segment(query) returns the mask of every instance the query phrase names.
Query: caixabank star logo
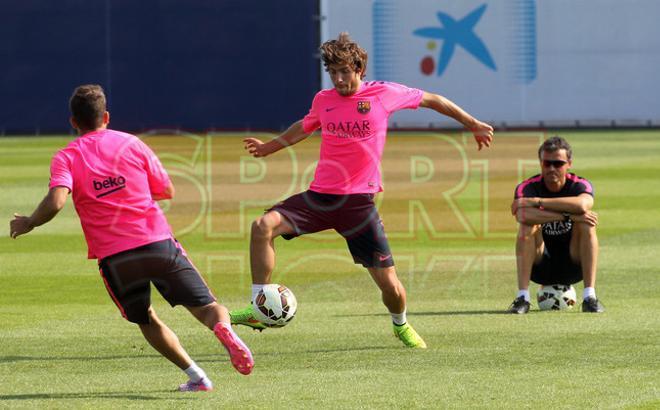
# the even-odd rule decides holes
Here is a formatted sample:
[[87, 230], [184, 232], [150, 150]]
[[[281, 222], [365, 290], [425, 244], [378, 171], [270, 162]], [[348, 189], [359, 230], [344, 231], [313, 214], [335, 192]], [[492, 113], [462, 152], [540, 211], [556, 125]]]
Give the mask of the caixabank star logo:
[[475, 27], [486, 10], [488, 5], [484, 4], [458, 20], [443, 11], [437, 11], [436, 16], [441, 25], [419, 28], [412, 33], [416, 36], [429, 39], [426, 48], [430, 51], [434, 51], [438, 48], [437, 39], [442, 41], [437, 61], [433, 57], [428, 55], [423, 57], [420, 63], [420, 69], [424, 75], [431, 75], [434, 71], [437, 76], [441, 76], [449, 64], [457, 47], [461, 47], [480, 62], [491, 70], [496, 71], [497, 67], [495, 62], [484, 42], [475, 32]]
[[481, 81], [505, 81], [509, 83], [526, 85], [535, 81], [537, 77], [537, 23], [536, 0], [495, 0], [486, 2], [477, 0], [417, 0], [413, 2], [402, 0], [374, 0], [372, 11], [373, 67], [376, 78], [382, 80], [427, 85], [448, 81], [470, 81], [473, 85]]

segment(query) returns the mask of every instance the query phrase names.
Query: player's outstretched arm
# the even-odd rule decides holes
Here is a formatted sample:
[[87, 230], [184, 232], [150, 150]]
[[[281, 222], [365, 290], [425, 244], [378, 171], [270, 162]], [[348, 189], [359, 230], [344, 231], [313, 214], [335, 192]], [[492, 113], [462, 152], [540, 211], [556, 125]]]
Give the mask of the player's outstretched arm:
[[10, 236], [14, 239], [21, 235], [28, 233], [34, 228], [50, 221], [63, 207], [66, 201], [68, 194], [68, 188], [64, 187], [52, 187], [30, 217], [24, 216], [14, 213], [14, 219], [10, 221]]
[[255, 157], [264, 157], [274, 153], [282, 149], [295, 144], [307, 138], [310, 134], [304, 132], [303, 125], [303, 121], [299, 120], [291, 125], [286, 131], [276, 138], [265, 143], [258, 139], [254, 138], [244, 138], [245, 149]]
[[460, 107], [448, 99], [440, 95], [424, 92], [420, 106], [432, 109], [439, 113], [450, 117], [462, 124], [472, 132], [480, 150], [485, 146], [489, 148], [493, 138], [493, 127], [474, 118]]

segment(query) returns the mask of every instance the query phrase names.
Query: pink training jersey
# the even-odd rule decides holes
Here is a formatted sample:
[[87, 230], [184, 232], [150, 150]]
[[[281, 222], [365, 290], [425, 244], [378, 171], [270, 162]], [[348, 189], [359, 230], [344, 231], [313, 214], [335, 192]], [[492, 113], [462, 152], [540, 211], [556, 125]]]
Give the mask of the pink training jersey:
[[79, 137], [55, 154], [51, 163], [50, 188], [61, 186], [70, 189], [88, 246], [88, 257], [101, 259], [117, 253], [171, 237], [171, 229], [161, 209], [151, 197], [164, 193], [170, 184], [170, 179], [159, 160], [149, 147], [135, 136], [112, 130], [98, 130]]
[[393, 112], [403, 109], [417, 109], [422, 99], [423, 91], [395, 83], [378, 81], [363, 82], [358, 91], [350, 96], [341, 96], [334, 88], [323, 90], [316, 94], [309, 112], [302, 121], [305, 133], [310, 133], [321, 127], [321, 139], [320, 158], [310, 190], [321, 193], [335, 194], [375, 193], [383, 190], [380, 169], [381, 160], [386, 138], [388, 118]]

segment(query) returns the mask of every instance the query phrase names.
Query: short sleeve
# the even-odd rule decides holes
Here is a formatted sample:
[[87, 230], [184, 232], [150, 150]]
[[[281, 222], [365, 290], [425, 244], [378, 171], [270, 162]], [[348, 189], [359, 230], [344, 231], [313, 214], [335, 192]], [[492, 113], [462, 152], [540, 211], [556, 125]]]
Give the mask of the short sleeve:
[[516, 188], [514, 192], [514, 199], [517, 199], [525, 197], [536, 197], [540, 196], [540, 195], [535, 186], [535, 182], [538, 182], [540, 179], [539, 175], [528, 179], [519, 184]]
[[321, 126], [317, 108], [318, 93], [312, 103], [312, 105], [307, 115], [303, 119], [303, 131], [308, 134], [312, 133]]
[[594, 196], [593, 187], [591, 183], [586, 179], [575, 175], [571, 175], [574, 183], [572, 185], [570, 191], [570, 195], [577, 196], [583, 193], [587, 193], [593, 197]]
[[387, 82], [382, 82], [382, 90], [379, 94], [379, 98], [386, 111], [389, 113], [404, 109], [415, 109], [419, 107], [423, 96], [423, 90], [408, 87], [397, 83]]
[[50, 176], [49, 189], [60, 186], [65, 187], [72, 191], [73, 185], [73, 178], [70, 166], [70, 162], [64, 153], [60, 151], [52, 158], [50, 168]]
[[137, 147], [140, 151], [142, 157], [144, 161], [144, 168], [147, 174], [150, 191], [152, 195], [162, 194], [168, 189], [171, 184], [169, 176], [159, 159], [156, 155], [145, 143], [138, 139]]

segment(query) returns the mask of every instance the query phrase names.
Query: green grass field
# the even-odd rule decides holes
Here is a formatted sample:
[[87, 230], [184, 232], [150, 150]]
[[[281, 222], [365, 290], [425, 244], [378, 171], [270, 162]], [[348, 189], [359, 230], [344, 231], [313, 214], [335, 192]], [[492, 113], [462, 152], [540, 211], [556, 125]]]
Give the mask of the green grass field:
[[[515, 296], [514, 221], [508, 211], [516, 181], [537, 172], [536, 151], [543, 133], [498, 134], [491, 151], [478, 153], [473, 142], [460, 135], [396, 134], [390, 136], [383, 164], [386, 192], [379, 197], [381, 213], [390, 237], [400, 278], [408, 290], [410, 321], [430, 346], [426, 351], [407, 350], [392, 336], [390, 321], [374, 284], [363, 269], [354, 265], [343, 242], [332, 232], [286, 241], [277, 239], [278, 263], [273, 279], [292, 288], [299, 300], [298, 316], [287, 328], [260, 332], [237, 330], [253, 351], [257, 366], [248, 378], [234, 371], [216, 338], [182, 308], [171, 309], [155, 291], [154, 305], [161, 318], [178, 334], [184, 346], [215, 382], [216, 391], [191, 395], [172, 391], [186, 376], [149, 347], [135, 326], [123, 320], [105, 290], [94, 261], [86, 260], [86, 245], [71, 200], [54, 221], [15, 241], [8, 237], [8, 222], [14, 212], [29, 214], [47, 191], [50, 157], [71, 138], [0, 138], [0, 285], [0, 408], [580, 408], [660, 408], [660, 165], [660, 131], [611, 131], [561, 133], [574, 145], [574, 172], [591, 180], [595, 188], [601, 250], [596, 291], [608, 310], [600, 315], [580, 313], [579, 308], [564, 312], [539, 312], [535, 305], [530, 314], [519, 317], [501, 314]], [[244, 155], [239, 136], [149, 136], [145, 139], [162, 157], [177, 187], [177, 198], [163, 205], [178, 236], [218, 297], [231, 309], [248, 303], [249, 285], [248, 233], [251, 220], [267, 206], [307, 186], [318, 151], [318, 137], [260, 162]]]

